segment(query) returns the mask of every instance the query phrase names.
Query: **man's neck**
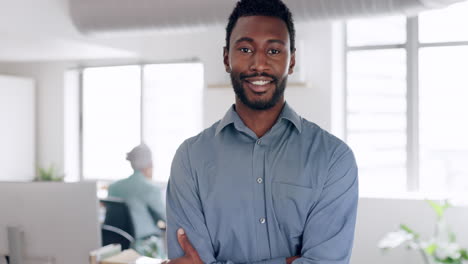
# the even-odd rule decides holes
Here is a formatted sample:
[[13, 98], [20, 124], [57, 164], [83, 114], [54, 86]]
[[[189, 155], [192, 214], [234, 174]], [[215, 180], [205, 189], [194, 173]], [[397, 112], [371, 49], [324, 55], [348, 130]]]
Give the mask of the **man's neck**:
[[147, 169], [144, 169], [136, 171], [140, 173], [146, 178], [146, 179], [151, 181], [152, 179], [152, 173], [150, 173]]
[[246, 126], [254, 132], [257, 136], [259, 138], [266, 134], [273, 126], [276, 122], [283, 108], [284, 104], [284, 98], [281, 98], [276, 105], [269, 109], [265, 110], [258, 110], [252, 109], [247, 106], [241, 102], [237, 97], [236, 99], [236, 111], [239, 116]]

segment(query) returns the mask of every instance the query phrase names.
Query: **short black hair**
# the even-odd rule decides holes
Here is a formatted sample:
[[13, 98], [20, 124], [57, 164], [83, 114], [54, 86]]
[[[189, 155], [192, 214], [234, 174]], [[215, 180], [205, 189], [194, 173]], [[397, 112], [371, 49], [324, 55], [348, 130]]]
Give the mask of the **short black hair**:
[[237, 3], [233, 11], [230, 16], [226, 29], [226, 47], [229, 51], [229, 44], [232, 31], [237, 21], [240, 17], [251, 16], [264, 16], [275, 17], [280, 19], [284, 21], [287, 27], [289, 34], [290, 42], [290, 46], [291, 52], [295, 51], [295, 33], [294, 24], [293, 20], [292, 15], [288, 7], [280, 0], [241, 0], [237, 2]]

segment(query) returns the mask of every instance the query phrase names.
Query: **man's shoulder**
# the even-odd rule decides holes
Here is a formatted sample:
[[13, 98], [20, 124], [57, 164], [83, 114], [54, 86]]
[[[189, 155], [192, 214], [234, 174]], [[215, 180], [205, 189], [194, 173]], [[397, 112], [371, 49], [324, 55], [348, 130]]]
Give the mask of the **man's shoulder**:
[[126, 177], [125, 179], [121, 179], [114, 182], [110, 184], [108, 188], [111, 189], [117, 188], [121, 185], [125, 183], [124, 182], [128, 179]]
[[[331, 171], [333, 167], [336, 175], [331, 176], [339, 176], [344, 174], [342, 173], [336, 173], [336, 170], [346, 170], [350, 168], [356, 167], [356, 160], [352, 149], [341, 139], [314, 123], [303, 119], [303, 133], [305, 137], [312, 138], [308, 142], [313, 145], [308, 147], [313, 150], [316, 155], [310, 155], [314, 161], [321, 160], [326, 167], [327, 171]], [[320, 156], [320, 160], [316, 158]], [[355, 175], [350, 175], [350, 177]]]
[[354, 159], [354, 155], [352, 149], [344, 141], [318, 125], [303, 118], [302, 119], [302, 128], [303, 126], [302, 134], [305, 141], [310, 143], [312, 148], [319, 152], [323, 154], [330, 164], [344, 156]]
[[122, 190], [126, 185], [127, 178], [126, 178], [114, 182], [109, 185], [108, 189], [109, 195], [113, 196], [117, 196], [121, 195]]
[[300, 118], [302, 119], [302, 123], [303, 133], [304, 137], [309, 138], [320, 141], [325, 144], [329, 146], [340, 146], [347, 147], [347, 144], [342, 140], [317, 124], [308, 120], [304, 118]]
[[181, 147], [187, 148], [191, 149], [195, 147], [206, 147], [206, 145], [211, 143], [213, 140], [216, 134], [216, 130], [220, 122], [220, 120], [219, 120], [209, 127], [205, 129], [198, 134], [185, 140], [181, 145]]

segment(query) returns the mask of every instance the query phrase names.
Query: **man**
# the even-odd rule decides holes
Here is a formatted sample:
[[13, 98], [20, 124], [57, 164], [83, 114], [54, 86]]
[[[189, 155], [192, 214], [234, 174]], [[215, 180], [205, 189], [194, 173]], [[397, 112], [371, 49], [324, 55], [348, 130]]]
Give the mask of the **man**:
[[292, 73], [295, 65], [294, 26], [290, 10], [279, 0], [241, 0], [236, 6], [229, 19], [226, 31], [226, 46], [224, 50], [224, 65], [231, 78], [236, 97], [235, 104], [222, 119], [198, 135], [185, 141], [178, 150], [174, 158], [167, 194], [168, 229], [167, 234], [170, 263], [281, 263], [344, 264], [349, 262], [353, 240], [358, 196], [357, 168], [352, 151], [340, 140], [296, 114], [284, 100], [284, 92], [288, 74]]
[[135, 237], [138, 241], [152, 235], [162, 235], [160, 230], [157, 225], [158, 221], [165, 221], [165, 211], [162, 200], [161, 192], [158, 187], [151, 182], [152, 176], [152, 154], [150, 149], [144, 144], [140, 144], [131, 150], [127, 155], [127, 160], [131, 163], [134, 173], [126, 179], [120, 180], [110, 185], [108, 191], [109, 196], [123, 199], [127, 203], [134, 226], [135, 232]]

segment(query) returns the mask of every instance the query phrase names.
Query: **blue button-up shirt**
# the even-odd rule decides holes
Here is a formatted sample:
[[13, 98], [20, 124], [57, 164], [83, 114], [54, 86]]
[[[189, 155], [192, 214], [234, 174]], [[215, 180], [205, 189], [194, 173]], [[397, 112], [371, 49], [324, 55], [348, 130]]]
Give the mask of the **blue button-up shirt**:
[[347, 145], [315, 124], [300, 117], [286, 103], [276, 123], [261, 139], [242, 122], [233, 105], [223, 119], [196, 136], [185, 141], [179, 148], [174, 158], [167, 193], [167, 235], [169, 259], [184, 256], [177, 240], [176, 232], [179, 227], [184, 228], [188, 236], [204, 263], [285, 263], [285, 258], [300, 255], [293, 263], [328, 264], [342, 264], [349, 263], [354, 233], [358, 196], [357, 168], [353, 153]]

